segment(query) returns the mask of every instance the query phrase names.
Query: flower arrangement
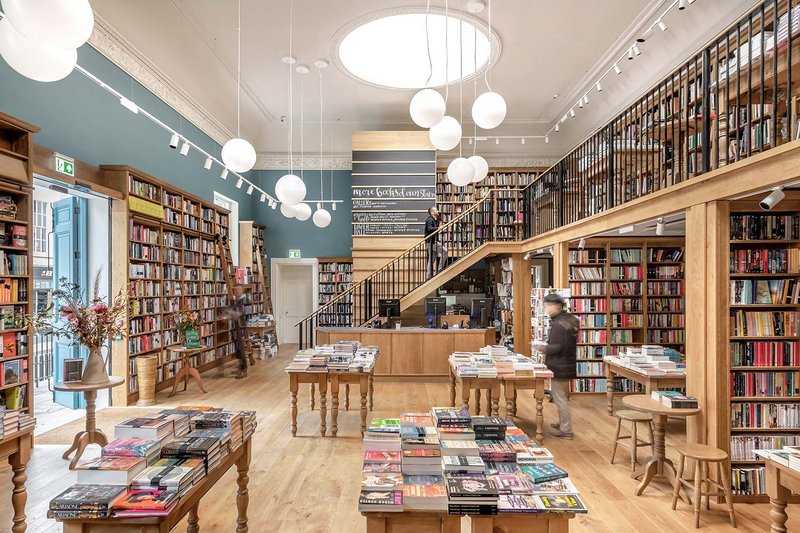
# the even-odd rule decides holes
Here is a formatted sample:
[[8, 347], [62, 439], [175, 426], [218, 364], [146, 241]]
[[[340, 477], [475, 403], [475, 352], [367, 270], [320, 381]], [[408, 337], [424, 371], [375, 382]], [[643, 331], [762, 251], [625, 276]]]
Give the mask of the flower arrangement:
[[180, 311], [174, 315], [174, 324], [181, 336], [185, 336], [186, 332], [190, 330], [196, 330], [200, 328], [200, 323], [197, 314], [193, 311], [185, 309], [185, 310]]

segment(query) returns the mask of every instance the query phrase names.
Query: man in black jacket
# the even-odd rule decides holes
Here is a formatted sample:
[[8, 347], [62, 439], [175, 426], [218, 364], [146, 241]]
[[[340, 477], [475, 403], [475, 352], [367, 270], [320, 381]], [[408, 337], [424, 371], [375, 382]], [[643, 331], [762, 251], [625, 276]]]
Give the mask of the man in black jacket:
[[425, 225], [425, 237], [427, 244], [427, 278], [433, 277], [433, 269], [435, 257], [439, 256], [437, 273], [442, 271], [446, 266], [448, 256], [446, 246], [439, 242], [437, 232], [440, 222], [440, 213], [436, 207], [431, 207], [428, 211], [429, 216], [427, 217]]
[[576, 351], [577, 335], [580, 325], [579, 319], [563, 310], [564, 302], [561, 296], [557, 294], [548, 294], [544, 299], [545, 310], [551, 319], [551, 325], [548, 336], [547, 344], [535, 345], [536, 349], [546, 355], [545, 363], [555, 376], [551, 381], [551, 398], [558, 408], [559, 416], [559, 422], [551, 425], [555, 431], [549, 432], [552, 436], [572, 439], [573, 434], [568, 404], [569, 381], [577, 377], [576, 364]]

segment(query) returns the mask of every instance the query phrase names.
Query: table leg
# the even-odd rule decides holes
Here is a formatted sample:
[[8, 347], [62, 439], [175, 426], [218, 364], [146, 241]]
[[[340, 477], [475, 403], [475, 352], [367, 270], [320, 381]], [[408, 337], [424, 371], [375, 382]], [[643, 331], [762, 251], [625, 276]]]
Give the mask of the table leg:
[[14, 513], [13, 518], [13, 525], [11, 531], [14, 533], [22, 533], [26, 531], [26, 517], [25, 510], [27, 499], [27, 492], [25, 487], [25, 483], [27, 479], [26, 470], [26, 462], [20, 457], [20, 453], [16, 453], [9, 458], [12, 468], [13, 473], [12, 478], [13, 489], [12, 494], [12, 505]]
[[[766, 468], [767, 493], [770, 500], [770, 518], [771, 522], [770, 533], [787, 533], [786, 523], [789, 518], [785, 510], [791, 493], [789, 489], [782, 485], [780, 479], [783, 474], [769, 461], [767, 461]], [[729, 469], [729, 464], [726, 460], [721, 466], [722, 470]], [[725, 476], [722, 481], [729, 484], [729, 476]], [[730, 498], [729, 494], [726, 498]]]
[[368, 384], [369, 378], [362, 377], [360, 383], [360, 387], [361, 407], [360, 411], [361, 419], [361, 433], [363, 438], [367, 428], [367, 420], [368, 388]]
[[613, 391], [614, 376], [608, 369], [608, 363], [606, 366], [607, 369], [606, 374], [607, 392], [606, 396], [607, 404], [607, 412], [609, 415], [613, 415], [613, 403], [614, 389]]
[[517, 404], [518, 392], [515, 387], [513, 397], [513, 402], [511, 416], [515, 418], [517, 417]]
[[292, 436], [295, 437], [297, 433], [297, 413], [298, 415], [297, 403], [298, 381], [296, 375], [290, 374], [291, 413], [291, 426]]
[[450, 373], [450, 405], [455, 407], [456, 395], [456, 378], [451, 368]]
[[374, 381], [374, 376], [372, 372], [368, 375], [368, 384], [369, 394], [368, 407], [369, 411], [373, 411], [373, 403]]
[[770, 533], [787, 533], [786, 523], [788, 519], [788, 516], [785, 510], [787, 506], [787, 500], [776, 499], [770, 498], [770, 508], [771, 506], [770, 515], [771, 522]]
[[185, 361], [174, 377], [173, 386], [172, 390], [168, 397], [172, 397], [177, 391], [179, 383], [185, 379], [185, 370], [186, 366]]
[[193, 367], [189, 367], [188, 375], [186, 379], [188, 384], [188, 377], [191, 376], [194, 380], [198, 387], [203, 394], [207, 392], [204, 390], [201, 376], [198, 370]]
[[515, 387], [513, 381], [505, 381], [503, 382], [505, 401], [506, 399], [506, 414], [507, 418], [511, 418], [513, 410], [513, 399]]
[[[544, 428], [543, 405], [545, 392], [544, 387], [544, 380], [538, 380], [535, 385], [534, 391], [534, 395], [536, 406], [536, 413], [535, 418], [536, 426], [535, 441], [540, 445], [544, 442]], [[516, 406], [513, 413], [516, 417]], [[515, 407], [516, 405], [516, 391], [515, 393]]]
[[346, 382], [345, 387], [345, 411], [349, 411], [349, 404], [350, 388], [350, 384]]
[[[635, 492], [637, 496], [641, 495], [644, 490], [649, 484], [655, 476], [664, 472], [665, 454], [665, 432], [666, 416], [661, 414], [653, 414], [654, 434], [654, 444], [653, 448], [654, 454], [652, 458], [648, 461], [642, 472], [643, 478]], [[671, 460], [668, 465], [672, 466]]]
[[482, 392], [480, 388], [476, 388], [474, 391], [476, 415], [480, 416], [481, 404], [481, 394]]
[[469, 411], [470, 391], [470, 386], [468, 381], [462, 380], [461, 383], [462, 405], [462, 408]]
[[199, 503], [189, 509], [187, 524], [187, 533], [199, 533], [200, 529], [199, 524], [199, 518], [198, 511]]
[[249, 492], [248, 488], [249, 476], [249, 469], [251, 457], [251, 439], [247, 439], [249, 440], [244, 444], [245, 448], [242, 455], [236, 462], [237, 468], [237, 483], [238, 487], [236, 500], [238, 515], [236, 533], [248, 533], [248, 522], [247, 513], [249, 502]]
[[310, 410], [314, 411], [315, 407], [315, 384], [311, 382], [310, 387]]
[[321, 423], [320, 428], [320, 432], [321, 436], [325, 437], [327, 430], [327, 400], [326, 396], [327, 392], [327, 375], [321, 379], [319, 383], [320, 401], [320, 419]]
[[67, 459], [72, 453], [78, 449], [79, 442], [81, 437], [85, 431], [79, 431], [75, 436], [72, 444], [68, 450], [66, 450], [62, 456], [63, 459]]
[[491, 416], [499, 416], [499, 408], [500, 388], [499, 381], [493, 388], [489, 390], [491, 405]]
[[339, 397], [339, 384], [338, 375], [333, 375], [330, 382], [331, 404], [331, 416], [332, 420], [331, 429], [331, 436], [335, 438], [338, 432], [338, 419]]

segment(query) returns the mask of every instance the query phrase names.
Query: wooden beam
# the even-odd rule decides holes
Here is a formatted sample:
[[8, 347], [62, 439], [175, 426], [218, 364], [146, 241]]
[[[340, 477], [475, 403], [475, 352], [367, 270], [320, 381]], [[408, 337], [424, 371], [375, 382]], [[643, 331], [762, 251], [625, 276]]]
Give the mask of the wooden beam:
[[553, 273], [552, 286], [556, 288], [569, 288], [569, 269], [568, 265], [569, 261], [569, 242], [564, 241], [553, 244]]
[[356, 131], [352, 133], [352, 151], [379, 151], [402, 150], [435, 150], [435, 147], [431, 144], [428, 131]]
[[531, 269], [531, 259], [525, 259], [525, 254], [518, 253], [512, 256], [512, 273], [513, 289], [512, 300], [514, 347], [516, 352], [525, 355], [531, 356], [531, 286], [532, 282]]

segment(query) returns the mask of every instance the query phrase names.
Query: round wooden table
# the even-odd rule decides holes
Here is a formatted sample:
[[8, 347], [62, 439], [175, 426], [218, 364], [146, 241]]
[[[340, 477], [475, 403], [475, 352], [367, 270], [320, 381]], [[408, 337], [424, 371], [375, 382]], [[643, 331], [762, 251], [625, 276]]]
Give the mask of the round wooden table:
[[666, 447], [665, 441], [667, 417], [679, 417], [683, 418], [696, 415], [700, 412], [699, 408], [688, 409], [672, 408], [666, 406], [646, 395], [631, 395], [623, 398], [622, 403], [627, 407], [634, 410], [651, 414], [653, 418], [654, 430], [653, 456], [646, 462], [642, 469], [638, 470], [634, 473], [634, 478], [644, 477], [634, 493], [639, 496], [656, 475], [664, 476], [669, 481], [670, 485], [674, 485], [676, 470], [672, 461], [666, 457], [665, 451]]
[[85, 384], [81, 382], [61, 383], [55, 383], [54, 390], [61, 392], [82, 392], [86, 403], [86, 421], [85, 430], [76, 433], [72, 446], [63, 454], [62, 459], [67, 459], [75, 451], [75, 456], [70, 463], [69, 469], [73, 470], [88, 445], [93, 444], [104, 446], [108, 444], [108, 440], [104, 433], [96, 427], [96, 398], [98, 390], [115, 387], [121, 385], [126, 381], [123, 377], [109, 376], [109, 382], [94, 384]]
[[[206, 393], [203, 387], [202, 379], [198, 370], [189, 364], [188, 358], [208, 350], [204, 347], [194, 348], [176, 347], [178, 348], [167, 348], [167, 352], [172, 352], [178, 354], [182, 363], [181, 367], [174, 377], [173, 388], [169, 395], [170, 398], [176, 393], [178, 385], [182, 380], [184, 386], [182, 392], [187, 390], [188, 386], [189, 378], [193, 378], [201, 392]], [[168, 363], [174, 363], [179, 359], [171, 359]]]

